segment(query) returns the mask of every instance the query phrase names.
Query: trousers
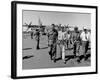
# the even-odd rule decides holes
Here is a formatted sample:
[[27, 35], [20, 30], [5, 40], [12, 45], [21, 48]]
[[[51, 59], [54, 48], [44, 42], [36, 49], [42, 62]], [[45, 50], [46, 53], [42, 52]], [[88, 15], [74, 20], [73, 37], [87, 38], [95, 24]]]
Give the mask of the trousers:
[[86, 56], [87, 50], [88, 52], [89, 41], [82, 41], [82, 45], [83, 55]]

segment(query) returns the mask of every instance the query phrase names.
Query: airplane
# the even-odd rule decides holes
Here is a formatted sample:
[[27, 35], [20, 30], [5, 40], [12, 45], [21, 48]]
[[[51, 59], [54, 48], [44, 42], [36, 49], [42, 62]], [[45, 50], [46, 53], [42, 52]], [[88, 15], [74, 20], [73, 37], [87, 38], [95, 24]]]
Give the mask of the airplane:
[[21, 26], [23, 26], [23, 32], [31, 32], [33, 30], [40, 29], [42, 33], [43, 31], [44, 33], [45, 26], [46, 28], [46, 25], [42, 25], [42, 23], [39, 18], [39, 25], [34, 25], [33, 26], [32, 21], [28, 24], [27, 23], [23, 23], [25, 24]]
[[24, 27], [26, 27], [26, 31], [28, 31], [30, 29], [35, 28], [39, 28], [39, 25], [32, 25], [32, 22], [28, 23], [30, 24], [25, 23], [23, 26]]

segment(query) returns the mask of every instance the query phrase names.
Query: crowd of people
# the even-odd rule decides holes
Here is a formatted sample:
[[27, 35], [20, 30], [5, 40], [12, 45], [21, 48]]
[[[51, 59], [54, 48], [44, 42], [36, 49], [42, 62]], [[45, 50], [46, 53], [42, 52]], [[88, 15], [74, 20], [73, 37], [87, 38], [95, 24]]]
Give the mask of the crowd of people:
[[[64, 63], [66, 63], [66, 58], [65, 60], [66, 53], [66, 49], [69, 49], [71, 44], [72, 46], [73, 52], [73, 56], [74, 58], [80, 55], [79, 50], [80, 50], [80, 46], [82, 46], [82, 50], [84, 58], [84, 60], [86, 59], [86, 55], [89, 48], [90, 42], [90, 38], [91, 34], [86, 27], [85, 28], [84, 26], [82, 31], [78, 30], [78, 27], [74, 27], [74, 30], [72, 31], [68, 30], [70, 29], [63, 26], [59, 25], [58, 29], [55, 24], [53, 24], [51, 25], [52, 29], [48, 30], [46, 34], [46, 35], [48, 38], [48, 43], [49, 51], [50, 59], [54, 61], [55, 62], [56, 62], [57, 48], [57, 46], [59, 46], [60, 52], [60, 56]], [[36, 49], [40, 49], [39, 47], [40, 37], [40, 33], [39, 29], [37, 29], [35, 35], [36, 35], [36, 39], [37, 43]], [[77, 61], [80, 62], [79, 58]], [[32, 35], [33, 37], [33, 34]]]

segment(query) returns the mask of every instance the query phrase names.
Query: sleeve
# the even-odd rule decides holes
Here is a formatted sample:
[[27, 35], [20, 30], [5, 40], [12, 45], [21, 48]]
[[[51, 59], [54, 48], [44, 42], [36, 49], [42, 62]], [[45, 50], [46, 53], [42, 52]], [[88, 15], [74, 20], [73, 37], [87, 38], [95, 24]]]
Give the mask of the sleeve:
[[83, 33], [84, 32], [80, 33], [80, 37], [82, 40]]

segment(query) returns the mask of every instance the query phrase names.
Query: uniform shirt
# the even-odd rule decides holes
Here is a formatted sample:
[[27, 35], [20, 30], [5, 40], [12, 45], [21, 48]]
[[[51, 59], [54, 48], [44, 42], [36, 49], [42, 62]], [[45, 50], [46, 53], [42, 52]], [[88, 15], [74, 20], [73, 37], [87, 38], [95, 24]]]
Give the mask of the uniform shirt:
[[37, 30], [35, 34], [36, 36], [36, 40], [39, 40], [40, 38], [40, 32], [38, 31]]
[[66, 32], [58, 31], [58, 40], [61, 40], [66, 39]]
[[67, 34], [68, 41], [70, 38], [70, 34]]
[[49, 40], [51, 40], [55, 42], [56, 41], [58, 37], [58, 33], [57, 30], [53, 29], [55, 30], [50, 31], [49, 36]]
[[58, 40], [65, 40], [66, 38], [66, 32], [58, 31]]
[[90, 33], [88, 32], [86, 33], [83, 31], [80, 36], [83, 42], [84, 41], [89, 41], [90, 39]]
[[53, 31], [53, 40], [57, 40], [58, 38], [58, 32], [55, 28]]
[[76, 33], [75, 31], [72, 35], [73, 39], [73, 41], [79, 41], [80, 39], [80, 35], [78, 30]]
[[62, 39], [65, 40], [66, 38], [66, 32], [62, 32]]
[[65, 35], [66, 40], [69, 40], [71, 35], [66, 32]]
[[58, 40], [62, 40], [62, 31], [58, 31]]

